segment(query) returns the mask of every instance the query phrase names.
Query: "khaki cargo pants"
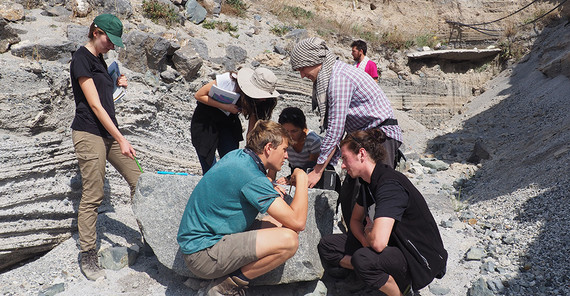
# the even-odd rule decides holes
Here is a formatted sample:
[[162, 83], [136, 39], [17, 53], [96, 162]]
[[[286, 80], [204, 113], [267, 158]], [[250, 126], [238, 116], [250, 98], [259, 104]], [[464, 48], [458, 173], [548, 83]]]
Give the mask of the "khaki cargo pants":
[[141, 173], [135, 161], [122, 154], [118, 143], [113, 139], [108, 139], [87, 132], [72, 130], [72, 138], [79, 165], [82, 181], [82, 195], [79, 207], [78, 216], [78, 227], [81, 252], [96, 248], [96, 223], [98, 214], [97, 210], [103, 199], [104, 193], [104, 185], [106, 161], [108, 160], [126, 180], [130, 186], [131, 194], [131, 199], [135, 192], [136, 184]]

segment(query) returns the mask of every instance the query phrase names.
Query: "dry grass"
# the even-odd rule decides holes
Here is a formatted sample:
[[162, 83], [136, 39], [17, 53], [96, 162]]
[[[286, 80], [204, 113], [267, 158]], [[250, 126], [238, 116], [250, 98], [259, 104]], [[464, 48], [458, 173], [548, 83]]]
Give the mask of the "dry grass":
[[302, 27], [315, 32], [322, 38], [326, 40], [334, 37], [339, 40], [352, 40], [361, 39], [366, 41], [371, 49], [379, 48], [383, 46], [395, 50], [400, 50], [408, 48], [413, 45], [416, 38], [424, 38], [423, 35], [415, 35], [404, 32], [395, 28], [391, 30], [382, 32], [377, 27], [370, 24], [356, 24], [352, 18], [343, 18], [338, 20], [326, 15], [324, 11], [317, 10], [313, 11], [302, 8], [274, 0], [267, 9], [281, 21], [287, 24], [298, 27]]
[[244, 1], [240, 0], [225, 0], [221, 8], [221, 13], [232, 16], [244, 17], [248, 8], [248, 6]]

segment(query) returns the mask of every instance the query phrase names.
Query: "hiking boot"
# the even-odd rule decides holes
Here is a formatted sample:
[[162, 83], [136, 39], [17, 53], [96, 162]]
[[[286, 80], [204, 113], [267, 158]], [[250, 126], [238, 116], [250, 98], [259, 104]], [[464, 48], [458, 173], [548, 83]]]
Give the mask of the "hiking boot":
[[248, 287], [249, 282], [243, 280], [235, 276], [226, 276], [213, 280], [207, 288], [207, 296], [236, 296], [234, 295], [244, 296], [245, 294], [244, 289]]
[[80, 263], [80, 269], [87, 279], [94, 281], [100, 278], [105, 276], [105, 272], [100, 266], [98, 262], [98, 255], [95, 249], [88, 250], [90, 251], [81, 252]]

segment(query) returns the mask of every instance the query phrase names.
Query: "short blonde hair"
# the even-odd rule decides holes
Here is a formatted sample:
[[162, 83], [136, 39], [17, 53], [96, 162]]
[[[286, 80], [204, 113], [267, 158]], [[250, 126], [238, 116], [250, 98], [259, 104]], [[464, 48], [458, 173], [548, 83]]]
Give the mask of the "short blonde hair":
[[291, 141], [288, 132], [279, 124], [275, 122], [268, 120], [258, 120], [254, 127], [250, 132], [247, 137], [247, 141], [246, 148], [251, 149], [254, 153], [258, 154], [262, 154], [265, 146], [267, 143], [271, 143], [273, 147], [276, 147], [283, 143], [284, 138], [289, 142]]

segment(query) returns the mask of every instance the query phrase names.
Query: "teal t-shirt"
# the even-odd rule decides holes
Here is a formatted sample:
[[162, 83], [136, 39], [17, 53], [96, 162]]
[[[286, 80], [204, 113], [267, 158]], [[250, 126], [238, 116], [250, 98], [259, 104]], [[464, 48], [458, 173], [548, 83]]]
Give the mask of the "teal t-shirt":
[[237, 149], [227, 154], [206, 173], [199, 182], [190, 196], [180, 223], [177, 239], [183, 254], [191, 254], [212, 246], [216, 243], [225, 235], [243, 232], [249, 228], [259, 213], [265, 213], [274, 200], [279, 195], [267, 177], [258, 167], [253, 158], [241, 149]]

